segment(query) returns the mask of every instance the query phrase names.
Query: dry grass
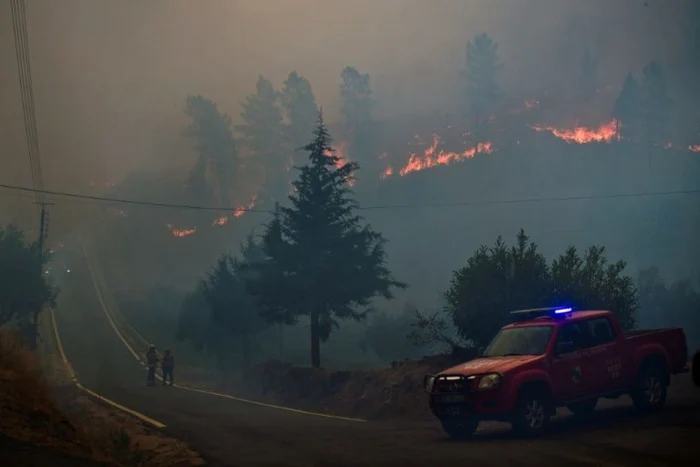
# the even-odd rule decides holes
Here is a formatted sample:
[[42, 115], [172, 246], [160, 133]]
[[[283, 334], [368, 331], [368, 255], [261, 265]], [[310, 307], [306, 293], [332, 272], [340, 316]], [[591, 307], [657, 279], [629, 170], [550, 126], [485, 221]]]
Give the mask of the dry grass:
[[49, 388], [41, 377], [39, 363], [32, 353], [25, 348], [17, 337], [10, 333], [0, 331], [0, 434], [17, 441], [47, 448], [78, 457], [93, 458], [95, 453], [80, 435], [79, 430], [60, 412], [51, 399]]
[[[41, 332], [45, 339], [41, 344], [38, 353], [40, 359], [24, 347], [19, 339], [7, 332], [0, 332], [0, 435], [3, 439], [3, 450], [8, 442], [15, 452], [35, 456], [41, 450], [41, 462], [58, 463], [60, 459], [70, 458], [66, 465], [115, 465], [145, 467], [156, 466], [189, 466], [204, 465], [204, 461], [186, 443], [169, 437], [129, 415], [113, 409], [90, 398], [73, 384], [63, 363], [57, 354], [50, 329]], [[24, 458], [12, 459], [19, 463]]]
[[233, 383], [222, 389], [241, 396], [309, 410], [368, 419], [409, 418], [420, 418], [429, 416], [429, 410], [423, 387], [423, 378], [426, 373], [434, 373], [454, 364], [450, 358], [437, 356], [417, 361], [407, 361], [396, 363], [390, 368], [378, 370], [330, 371], [322, 369], [300, 368], [285, 363], [273, 361], [252, 368]]

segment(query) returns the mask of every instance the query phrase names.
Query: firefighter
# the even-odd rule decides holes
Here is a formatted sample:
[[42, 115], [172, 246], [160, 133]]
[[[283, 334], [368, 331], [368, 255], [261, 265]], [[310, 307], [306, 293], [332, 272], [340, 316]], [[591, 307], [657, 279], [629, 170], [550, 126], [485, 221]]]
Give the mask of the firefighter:
[[165, 349], [161, 365], [163, 377], [162, 381], [162, 385], [165, 386], [168, 379], [170, 380], [170, 386], [172, 386], [174, 382], [173, 378], [174, 362], [174, 358], [170, 349]]
[[146, 354], [147, 366], [148, 370], [147, 385], [150, 386], [155, 386], [155, 377], [156, 369], [159, 359], [159, 357], [155, 345], [151, 344], [147, 353]]

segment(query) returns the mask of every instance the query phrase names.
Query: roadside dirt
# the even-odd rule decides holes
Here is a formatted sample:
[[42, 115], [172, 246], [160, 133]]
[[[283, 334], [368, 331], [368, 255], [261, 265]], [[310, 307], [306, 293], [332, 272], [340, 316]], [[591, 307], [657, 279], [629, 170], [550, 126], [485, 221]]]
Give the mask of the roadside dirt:
[[13, 465], [115, 465], [152, 467], [159, 466], [188, 466], [205, 465], [204, 460], [185, 443], [169, 437], [134, 417], [95, 400], [76, 387], [71, 380], [69, 373], [59, 355], [48, 322], [44, 321], [41, 342], [36, 356], [24, 348], [15, 337], [6, 333], [0, 334], [0, 448]]
[[214, 389], [243, 397], [302, 409], [371, 420], [405, 418], [422, 419], [430, 416], [423, 387], [423, 378], [425, 374], [437, 372], [458, 362], [448, 356], [434, 356], [415, 361], [396, 362], [392, 367], [378, 370], [335, 370], [302, 368], [278, 361], [270, 361], [252, 368], [228, 382], [182, 381], [182, 383], [206, 389]]

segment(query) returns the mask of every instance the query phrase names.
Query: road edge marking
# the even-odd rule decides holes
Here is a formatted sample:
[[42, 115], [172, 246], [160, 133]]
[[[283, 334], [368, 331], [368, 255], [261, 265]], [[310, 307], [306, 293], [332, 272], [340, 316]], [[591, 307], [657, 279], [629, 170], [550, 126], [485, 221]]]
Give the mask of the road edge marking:
[[[359, 422], [367, 422], [367, 420], [358, 418], [346, 417], [309, 411], [251, 400], [246, 399], [230, 395], [175, 384], [174, 387], [185, 390], [228, 399], [253, 405], [296, 413], [306, 415], [346, 421]], [[112, 328], [122, 342], [143, 367], [145, 364], [127, 341], [116, 326], [102, 299], [101, 293], [98, 288], [89, 256], [83, 242], [81, 240], [81, 246], [86, 259], [93, 284], [98, 296], [100, 304]], [[162, 377], [156, 374], [157, 379], [162, 381]]]
[[80, 383], [74, 370], [64, 351], [61, 339], [59, 333], [54, 310], [50, 307], [51, 321], [58, 350], [64, 365], [68, 371], [72, 381], [75, 386], [89, 395], [122, 411], [134, 416], [142, 421], [150, 424], [159, 429], [165, 428], [166, 425], [134, 410], [117, 403], [87, 388]]
[[119, 331], [116, 326], [116, 324], [109, 313], [105, 304], [97, 283], [91, 261], [82, 241], [81, 245], [88, 267], [93, 286], [96, 292], [98, 300], [103, 311], [108, 320], [108, 322], [119, 338], [135, 359], [142, 365], [145, 365], [139, 356]]

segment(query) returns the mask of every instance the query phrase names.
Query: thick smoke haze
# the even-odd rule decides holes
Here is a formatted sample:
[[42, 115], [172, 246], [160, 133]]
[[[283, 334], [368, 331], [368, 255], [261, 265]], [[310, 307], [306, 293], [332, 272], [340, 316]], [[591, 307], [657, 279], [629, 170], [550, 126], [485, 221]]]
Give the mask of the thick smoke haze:
[[[36, 107], [46, 186], [65, 189], [85, 184], [87, 180], [120, 178], [128, 171], [186, 157], [190, 152], [178, 133], [185, 121], [181, 111], [187, 93], [201, 93], [212, 98], [236, 120], [240, 102], [253, 88], [260, 72], [279, 86], [289, 70], [295, 69], [309, 77], [320, 102], [332, 118], [338, 113], [338, 73], [348, 63], [371, 74], [379, 103], [378, 116], [454, 110], [454, 95], [458, 92], [459, 72], [464, 66], [465, 41], [484, 30], [499, 42], [505, 89], [525, 94], [560, 85], [576, 74], [584, 47], [601, 54], [602, 81], [617, 85], [628, 70], [638, 70], [654, 56], [672, 60], [680, 40], [681, 2], [528, 0], [435, 1], [407, 0], [358, 1], [314, 0], [282, 0], [263, 2], [223, 0], [196, 2], [181, 0], [136, 1], [132, 0], [28, 0], [27, 11]], [[1, 158], [3, 181], [26, 184], [30, 181], [24, 138], [11, 23], [7, 4], [0, 13], [0, 86]]]

